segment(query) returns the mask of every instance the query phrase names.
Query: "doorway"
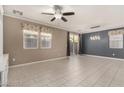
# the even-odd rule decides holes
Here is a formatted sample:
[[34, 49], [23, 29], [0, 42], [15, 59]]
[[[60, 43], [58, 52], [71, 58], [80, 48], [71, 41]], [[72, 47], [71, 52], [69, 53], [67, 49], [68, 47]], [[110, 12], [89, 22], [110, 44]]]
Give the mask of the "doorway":
[[70, 41], [70, 55], [77, 55], [79, 52], [79, 35], [74, 33], [70, 33], [70, 37], [69, 35]]

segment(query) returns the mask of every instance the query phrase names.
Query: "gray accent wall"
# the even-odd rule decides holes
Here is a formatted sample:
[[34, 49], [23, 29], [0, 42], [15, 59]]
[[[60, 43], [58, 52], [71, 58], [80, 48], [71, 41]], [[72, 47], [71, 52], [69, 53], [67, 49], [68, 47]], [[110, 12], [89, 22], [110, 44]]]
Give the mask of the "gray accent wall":
[[[113, 49], [109, 48], [109, 39], [108, 32], [111, 31], [115, 30], [115, 31], [119, 29], [124, 29], [124, 28], [118, 28], [116, 29], [111, 29], [98, 32], [89, 33], [83, 34], [82, 35], [82, 39], [81, 37], [82, 41], [82, 45], [81, 52], [83, 54], [95, 55], [102, 56], [111, 57], [120, 58], [124, 58], [124, 48], [122, 49]], [[90, 40], [90, 36], [94, 36], [92, 35], [100, 35], [101, 39], [99, 40]], [[114, 52], [115, 56], [112, 55]]]

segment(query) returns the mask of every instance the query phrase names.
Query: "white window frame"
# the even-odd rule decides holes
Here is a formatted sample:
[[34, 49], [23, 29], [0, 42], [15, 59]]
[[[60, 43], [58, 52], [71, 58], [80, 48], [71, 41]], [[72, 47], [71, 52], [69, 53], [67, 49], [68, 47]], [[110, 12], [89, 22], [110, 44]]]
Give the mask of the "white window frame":
[[[109, 48], [118, 49], [123, 49], [123, 34], [118, 34], [120, 35], [110, 35], [109, 38]], [[115, 42], [120, 41], [121, 41], [120, 47], [117, 43], [116, 46], [112, 46], [112, 42], [115, 41], [113, 42], [117, 41]], [[118, 45], [118, 46], [117, 47], [117, 45]]]
[[[39, 46], [39, 32], [37, 32], [38, 33], [38, 37], [37, 37], [37, 47], [36, 48], [27, 48], [27, 47], [25, 47], [25, 39], [26, 37], [25, 37], [25, 33], [27, 33], [25, 32], [26, 30], [23, 30], [23, 49], [38, 49], [38, 46]], [[29, 32], [32, 32], [33, 33], [34, 32], [29, 30]], [[27, 30], [28, 31], [28, 30]]]
[[[40, 49], [51, 49], [52, 47], [52, 33], [46, 32], [40, 32]], [[41, 33], [49, 34], [51, 38], [50, 41], [51, 39], [50, 44], [50, 46], [48, 47], [43, 47], [42, 44], [42, 39], [41, 41], [42, 36]]]

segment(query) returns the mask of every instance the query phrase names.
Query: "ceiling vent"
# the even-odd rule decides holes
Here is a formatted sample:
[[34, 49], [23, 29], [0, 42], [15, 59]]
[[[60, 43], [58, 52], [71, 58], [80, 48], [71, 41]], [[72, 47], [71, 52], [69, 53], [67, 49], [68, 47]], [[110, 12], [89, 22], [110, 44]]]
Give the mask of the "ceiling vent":
[[23, 13], [23, 12], [17, 10], [13, 10], [13, 14], [21, 15], [22, 17]]
[[92, 29], [99, 28], [101, 26], [99, 25], [95, 26], [89, 28]]

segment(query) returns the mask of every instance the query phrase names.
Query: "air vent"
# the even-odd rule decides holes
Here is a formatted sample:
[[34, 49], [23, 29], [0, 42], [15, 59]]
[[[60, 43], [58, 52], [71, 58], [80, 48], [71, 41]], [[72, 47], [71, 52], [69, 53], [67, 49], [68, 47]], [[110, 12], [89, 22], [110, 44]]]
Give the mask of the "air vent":
[[89, 28], [92, 29], [99, 28], [101, 26], [99, 25], [95, 26]]
[[23, 15], [23, 12], [17, 10], [13, 10], [13, 14], [22, 15]]

